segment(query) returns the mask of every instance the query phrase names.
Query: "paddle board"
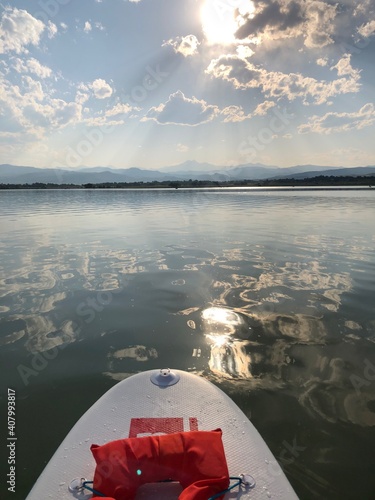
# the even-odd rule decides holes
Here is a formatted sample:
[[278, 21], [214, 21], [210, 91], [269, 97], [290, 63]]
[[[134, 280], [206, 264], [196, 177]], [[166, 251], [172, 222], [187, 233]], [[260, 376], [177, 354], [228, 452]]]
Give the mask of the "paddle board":
[[[222, 437], [230, 476], [244, 475], [247, 483], [225, 494], [225, 499], [258, 500], [291, 500], [298, 499], [281, 468], [257, 430], [232, 400], [218, 388], [203, 378], [183, 371], [165, 369], [148, 371], [133, 375], [117, 384], [106, 393], [85, 413], [68, 434], [47, 465], [29, 494], [26, 500], [42, 500], [46, 499], [63, 500], [90, 500], [91, 492], [77, 488], [80, 478], [94, 479], [95, 463], [89, 447], [94, 443], [101, 445], [117, 439], [184, 431], [222, 429]], [[182, 489], [178, 483], [154, 483], [141, 486], [137, 494], [137, 500], [176, 500]]]

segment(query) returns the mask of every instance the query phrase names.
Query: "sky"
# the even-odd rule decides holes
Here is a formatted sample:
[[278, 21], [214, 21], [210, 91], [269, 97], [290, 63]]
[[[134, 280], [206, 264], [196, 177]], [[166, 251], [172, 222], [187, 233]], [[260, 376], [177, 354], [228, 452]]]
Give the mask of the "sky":
[[284, 167], [305, 164], [336, 166], [375, 165], [375, 0], [161, 0], [15, 0], [0, 6], [0, 164], [77, 168], [99, 166], [156, 169], [192, 160], [226, 166], [254, 163]]

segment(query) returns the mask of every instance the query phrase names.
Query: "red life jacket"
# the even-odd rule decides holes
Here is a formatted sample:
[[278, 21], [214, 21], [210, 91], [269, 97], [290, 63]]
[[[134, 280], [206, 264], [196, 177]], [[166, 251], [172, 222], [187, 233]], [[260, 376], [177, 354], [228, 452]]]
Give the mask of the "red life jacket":
[[181, 432], [165, 435], [130, 438], [113, 441], [101, 446], [93, 444], [91, 450], [97, 463], [94, 476], [93, 489], [108, 496], [103, 500], [134, 500], [138, 487], [143, 484], [169, 480], [178, 481], [184, 489], [179, 496], [179, 500], [206, 500], [210, 497], [226, 489], [229, 484], [229, 474], [221, 437], [223, 432], [219, 429], [213, 431], [199, 431]]

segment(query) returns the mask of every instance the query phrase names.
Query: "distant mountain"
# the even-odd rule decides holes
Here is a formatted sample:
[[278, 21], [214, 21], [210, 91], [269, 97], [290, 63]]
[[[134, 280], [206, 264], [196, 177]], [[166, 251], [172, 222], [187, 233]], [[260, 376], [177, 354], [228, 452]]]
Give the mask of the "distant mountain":
[[215, 165], [208, 163], [201, 163], [194, 160], [189, 160], [180, 164], [172, 166], [163, 167], [159, 169], [161, 172], [186, 174], [187, 173], [198, 172], [203, 173], [201, 172], [222, 171], [223, 167]]
[[8, 164], [4, 164], [0, 165], [0, 181], [5, 177], [13, 177], [18, 176], [24, 174], [35, 174], [39, 172], [40, 170], [39, 168], [27, 166], [16, 166]]
[[160, 172], [152, 170], [144, 170], [136, 168], [122, 169], [115, 169], [96, 167], [91, 172], [91, 169], [75, 170], [53, 169], [47, 169], [28, 167], [21, 167], [5, 165], [0, 165], [0, 183], [8, 183], [31, 184], [37, 182], [45, 183], [68, 184], [75, 184], [79, 185], [89, 183], [120, 182], [150, 182], [154, 180], [160, 181], [173, 180], [178, 180], [170, 174], [164, 174]]
[[128, 182], [177, 181], [190, 180], [232, 181], [251, 180], [260, 180], [280, 178], [294, 178], [298, 179], [309, 178], [319, 175], [349, 175], [353, 176], [375, 174], [375, 166], [345, 168], [309, 165], [301, 165], [285, 168], [255, 164], [247, 164], [230, 167], [221, 167], [207, 163], [201, 163], [194, 161], [190, 161], [171, 167], [164, 167], [161, 171], [141, 169], [136, 167], [121, 169], [117, 169], [110, 167], [86, 167], [78, 169], [48, 168], [38, 168], [27, 166], [0, 165], [0, 183], [21, 184], [31, 184], [37, 182], [63, 184], [74, 184]]
[[310, 165], [300, 165], [291, 167], [283, 168], [275, 166], [270, 166], [262, 164], [243, 164], [231, 167], [221, 167], [207, 163], [201, 163], [194, 161], [188, 161], [181, 164], [160, 169], [161, 171], [169, 173], [179, 178], [181, 176], [186, 179], [196, 179], [200, 180], [204, 179], [219, 180], [242, 180], [246, 179], [259, 180], [279, 176], [284, 176], [288, 174], [305, 172], [313, 170], [318, 171], [330, 168], [334, 169], [335, 167], [318, 166]]
[[334, 167], [325, 167], [325, 170], [317, 171], [311, 170], [299, 173], [293, 173], [286, 175], [281, 176], [279, 175], [273, 178], [291, 178], [300, 179], [316, 177], [317, 175], [330, 176], [358, 176], [375, 175], [375, 166], [367, 166], [365, 167], [350, 167], [346, 168]]

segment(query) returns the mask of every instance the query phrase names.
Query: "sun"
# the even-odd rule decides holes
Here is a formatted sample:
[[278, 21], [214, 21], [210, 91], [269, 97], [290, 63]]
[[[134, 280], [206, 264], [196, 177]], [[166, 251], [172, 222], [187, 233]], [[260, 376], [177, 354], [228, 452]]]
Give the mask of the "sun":
[[253, 2], [250, 0], [205, 0], [201, 8], [200, 14], [203, 32], [209, 44], [215, 44], [226, 45], [240, 42], [235, 37], [235, 33], [241, 25], [243, 19], [240, 15], [252, 16], [255, 9]]

